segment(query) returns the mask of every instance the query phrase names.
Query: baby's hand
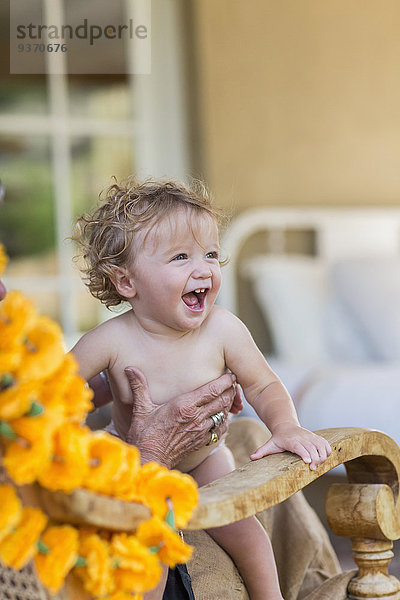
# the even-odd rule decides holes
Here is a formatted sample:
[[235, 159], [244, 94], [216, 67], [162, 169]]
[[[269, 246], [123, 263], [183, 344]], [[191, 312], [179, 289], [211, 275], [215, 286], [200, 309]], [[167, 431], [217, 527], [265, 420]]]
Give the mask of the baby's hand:
[[314, 470], [326, 460], [331, 453], [331, 448], [328, 442], [323, 438], [306, 429], [294, 424], [285, 423], [276, 427], [273, 434], [270, 439], [250, 456], [250, 460], [256, 460], [268, 455], [282, 452], [286, 450], [298, 455], [302, 458], [304, 462], [309, 463], [310, 469]]

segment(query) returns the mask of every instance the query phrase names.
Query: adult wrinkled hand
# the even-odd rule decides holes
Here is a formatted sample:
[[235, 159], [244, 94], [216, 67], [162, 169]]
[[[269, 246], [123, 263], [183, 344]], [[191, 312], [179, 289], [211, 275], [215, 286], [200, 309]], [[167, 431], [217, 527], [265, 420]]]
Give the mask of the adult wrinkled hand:
[[242, 402], [238, 388], [235, 383], [236, 377], [229, 372], [191, 392], [179, 396], [161, 405], [154, 404], [151, 399], [146, 378], [139, 369], [132, 367], [127, 367], [125, 371], [132, 393], [132, 421], [126, 438], [128, 442], [137, 446], [141, 452], [142, 462], [147, 462], [153, 460], [171, 469], [190, 453], [203, 447], [210, 441], [210, 430], [214, 424], [211, 416], [223, 410], [225, 417], [224, 422], [214, 429], [220, 439], [228, 427], [227, 416], [232, 407], [234, 413], [241, 412]]

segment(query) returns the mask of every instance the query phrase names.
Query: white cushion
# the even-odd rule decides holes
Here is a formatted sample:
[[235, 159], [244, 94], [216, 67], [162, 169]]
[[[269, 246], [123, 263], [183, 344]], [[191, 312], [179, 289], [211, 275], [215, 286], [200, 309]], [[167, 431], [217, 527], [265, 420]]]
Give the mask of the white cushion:
[[333, 265], [331, 269], [333, 285], [336, 295], [351, 318], [357, 325], [371, 350], [372, 358], [379, 360], [400, 360], [400, 259], [396, 257], [375, 258], [341, 261]]
[[312, 359], [316, 356], [323, 360], [327, 357], [322, 332], [323, 313], [322, 308], [325, 303], [326, 292], [324, 284], [324, 273], [322, 262], [303, 256], [290, 257], [282, 256], [258, 256], [246, 261], [244, 268], [245, 274], [250, 277], [254, 290], [256, 299], [270, 328], [275, 348], [279, 357], [288, 360], [295, 360]]
[[332, 290], [329, 272], [323, 259], [301, 255], [258, 255], [244, 262], [242, 273], [250, 279], [257, 302], [270, 329], [276, 354], [280, 359], [301, 362], [307, 361], [322, 362], [339, 360], [362, 361], [369, 357], [368, 349], [362, 337], [342, 305], [337, 303]]
[[296, 404], [299, 420], [303, 426], [312, 430], [333, 427], [364, 427], [378, 429], [388, 434], [399, 444], [400, 440], [400, 433], [398, 424], [400, 420], [400, 363], [378, 363], [337, 367], [327, 367], [316, 372], [314, 378], [310, 378], [307, 386], [303, 387], [302, 394], [296, 398]]

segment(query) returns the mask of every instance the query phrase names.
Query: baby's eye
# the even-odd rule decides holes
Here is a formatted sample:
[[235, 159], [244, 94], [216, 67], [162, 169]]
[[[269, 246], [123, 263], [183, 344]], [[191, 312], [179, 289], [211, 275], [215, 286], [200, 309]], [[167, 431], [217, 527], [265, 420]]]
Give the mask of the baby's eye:
[[217, 251], [211, 251], [206, 254], [206, 258], [213, 259], [214, 259], [218, 260], [219, 256], [219, 255]]
[[183, 260], [187, 259], [187, 254], [183, 253], [181, 253], [177, 255], [172, 259], [175, 260]]

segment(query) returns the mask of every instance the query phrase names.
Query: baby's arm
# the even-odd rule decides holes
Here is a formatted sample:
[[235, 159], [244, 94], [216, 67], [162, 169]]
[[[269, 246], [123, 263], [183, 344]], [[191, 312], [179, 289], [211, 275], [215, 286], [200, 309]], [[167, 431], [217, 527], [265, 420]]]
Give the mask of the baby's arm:
[[314, 469], [328, 458], [331, 451], [329, 444], [325, 439], [301, 427], [299, 423], [294, 405], [289, 394], [277, 375], [273, 371], [256, 345], [245, 325], [231, 313], [223, 309], [217, 308], [219, 315], [218, 320], [223, 325], [220, 329], [225, 350], [225, 361], [228, 368], [237, 376], [238, 382], [242, 385], [246, 399], [254, 408], [261, 419], [267, 426], [271, 432], [272, 436], [269, 441], [250, 456], [254, 460], [266, 455], [288, 450], [298, 455]]
[[[101, 372], [110, 367], [111, 355], [111, 346], [112, 334], [108, 322], [86, 333], [71, 350], [80, 364], [80, 374], [87, 382]], [[93, 400], [97, 408], [103, 402], [96, 402], [96, 393]]]

